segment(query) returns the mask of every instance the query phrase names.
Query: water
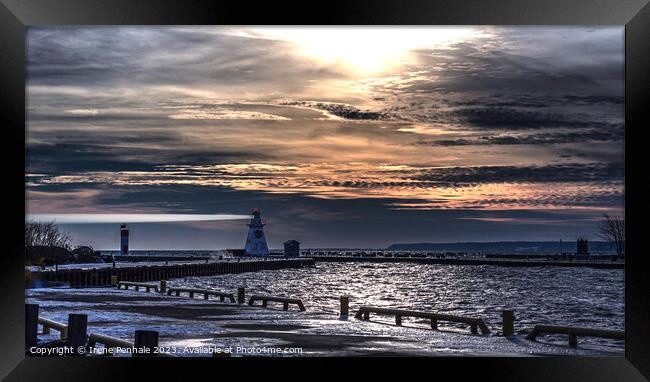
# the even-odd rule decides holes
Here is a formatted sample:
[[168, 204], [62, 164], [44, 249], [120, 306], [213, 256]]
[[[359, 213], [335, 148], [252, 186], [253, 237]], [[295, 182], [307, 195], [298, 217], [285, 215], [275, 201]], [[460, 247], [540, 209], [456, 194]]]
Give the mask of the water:
[[[308, 309], [334, 314], [339, 312], [339, 295], [349, 295], [351, 313], [360, 305], [367, 305], [429, 311], [481, 317], [495, 330], [500, 329], [502, 309], [514, 309], [516, 314], [515, 331], [530, 330], [535, 324], [543, 324], [624, 330], [624, 271], [607, 269], [544, 267], [461, 266], [395, 263], [366, 264], [362, 263], [318, 263], [315, 267], [204, 277], [193, 277], [169, 281], [175, 286], [197, 287], [231, 291], [241, 286], [246, 287], [248, 293], [268, 294], [301, 298]], [[544, 336], [547, 341], [567, 344], [566, 336]], [[580, 338], [581, 342], [613, 344], [611, 340]]]

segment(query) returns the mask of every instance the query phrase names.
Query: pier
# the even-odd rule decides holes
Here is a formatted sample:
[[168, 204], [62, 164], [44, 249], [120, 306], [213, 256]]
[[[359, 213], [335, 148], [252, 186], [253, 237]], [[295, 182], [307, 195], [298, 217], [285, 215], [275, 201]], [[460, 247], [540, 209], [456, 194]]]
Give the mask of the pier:
[[547, 266], [570, 267], [587, 267], [603, 269], [625, 269], [625, 262], [607, 257], [600, 259], [555, 258], [542, 256], [530, 256], [522, 255], [518, 258], [510, 257], [504, 258], [482, 255], [448, 255], [432, 253], [405, 253], [379, 252], [372, 251], [370, 252], [347, 252], [343, 254], [336, 252], [318, 252], [305, 255], [317, 262], [354, 262], [377, 263], [407, 263], [453, 265], [488, 265], [514, 267], [530, 267]]
[[198, 261], [202, 260], [205, 261], [210, 259], [210, 256], [192, 255], [185, 256], [179, 255], [140, 255], [131, 254], [127, 255], [102, 255], [102, 257], [105, 261], [109, 262], [113, 260], [117, 262], [141, 262], [164, 261]]
[[55, 282], [62, 282], [68, 284], [72, 287], [92, 287], [113, 286], [112, 277], [116, 276], [119, 281], [140, 282], [147, 282], [197, 276], [208, 276], [249, 272], [254, 272], [264, 270], [275, 270], [301, 267], [314, 265], [314, 260], [309, 258], [294, 258], [290, 259], [260, 259], [240, 261], [221, 261], [202, 263], [134, 266], [118, 268], [66, 269], [38, 271], [31, 272], [32, 281]]

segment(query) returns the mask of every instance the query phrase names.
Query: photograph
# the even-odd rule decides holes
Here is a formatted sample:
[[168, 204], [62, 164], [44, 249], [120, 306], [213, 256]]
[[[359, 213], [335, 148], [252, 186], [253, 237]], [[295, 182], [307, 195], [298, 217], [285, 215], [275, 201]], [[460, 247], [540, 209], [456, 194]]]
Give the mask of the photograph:
[[620, 25], [247, 26], [243, 25], [30, 25], [25, 28], [25, 357], [446, 357], [626, 357], [625, 110], [626, 26]]

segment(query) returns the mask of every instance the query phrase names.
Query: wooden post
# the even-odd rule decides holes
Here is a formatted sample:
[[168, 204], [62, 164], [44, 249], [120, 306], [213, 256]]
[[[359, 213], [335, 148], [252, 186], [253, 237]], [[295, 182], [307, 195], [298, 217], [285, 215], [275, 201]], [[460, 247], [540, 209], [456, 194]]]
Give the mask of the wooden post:
[[149, 351], [145, 353], [134, 353], [134, 356], [157, 356], [154, 352], [158, 345], [158, 331], [140, 330], [136, 330], [135, 335], [134, 348], [145, 348]]
[[160, 293], [166, 293], [167, 288], [166, 287], [166, 280], [160, 280]]
[[367, 311], [365, 311], [363, 315], [363, 319], [367, 321], [369, 320], [369, 312]]
[[514, 333], [514, 311], [512, 310], [503, 310], [502, 313], [502, 331], [504, 336], [512, 336]]
[[283, 305], [283, 310], [286, 310], [284, 311], [288, 310], [289, 305], [288, 302], [284, 302]]
[[403, 318], [399, 315], [396, 315], [395, 317], [396, 321], [396, 325], [399, 326], [403, 325], [402, 324], [402, 322], [401, 318]]
[[577, 345], [577, 335], [573, 333], [569, 334], [569, 345], [573, 347], [576, 347]]
[[245, 288], [241, 287], [238, 288], [237, 303], [240, 304], [244, 304], [245, 302]]
[[25, 349], [37, 345], [38, 325], [38, 318], [39, 304], [25, 304], [25, 338], [26, 340], [25, 345]]
[[437, 328], [437, 319], [431, 319], [431, 328], [434, 330], [438, 329]]
[[346, 318], [349, 314], [349, 296], [340, 296], [340, 317], [342, 318]]
[[114, 275], [112, 276], [111, 277], [111, 285], [114, 286], [118, 284], [118, 277]]
[[68, 328], [67, 345], [73, 347], [75, 352], [78, 347], [85, 346], [87, 341], [87, 315], [83, 314], [69, 314], [68, 319]]

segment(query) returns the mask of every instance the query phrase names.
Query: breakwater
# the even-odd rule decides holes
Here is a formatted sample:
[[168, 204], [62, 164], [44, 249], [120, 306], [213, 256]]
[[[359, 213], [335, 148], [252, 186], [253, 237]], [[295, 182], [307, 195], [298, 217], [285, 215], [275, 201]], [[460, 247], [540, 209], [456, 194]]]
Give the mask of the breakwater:
[[254, 272], [264, 270], [275, 270], [293, 268], [300, 268], [306, 266], [314, 265], [314, 260], [309, 258], [300, 258], [298, 259], [277, 259], [234, 261], [224, 261], [188, 264], [148, 265], [118, 268], [64, 269], [29, 272], [27, 276], [29, 284], [53, 282], [60, 282], [68, 284], [72, 287], [92, 287], [111, 286], [111, 279], [114, 275], [121, 281], [146, 282], [194, 276], [208, 276], [249, 272]]
[[416, 256], [410, 256], [390, 257], [373, 255], [375, 256], [320, 255], [308, 257], [317, 262], [351, 262], [374, 263], [407, 263], [426, 264], [461, 265], [489, 265], [513, 267], [532, 267], [545, 266], [568, 267], [586, 267], [602, 269], [624, 269], [625, 265], [623, 261], [614, 261], [607, 259], [599, 260], [579, 260], [575, 259], [565, 260], [520, 258], [522, 259], [506, 258], [468, 257]]
[[117, 262], [138, 262], [171, 261], [192, 261], [209, 260], [211, 256], [201, 256], [191, 255], [187, 256], [171, 255], [162, 255], [158, 256], [154, 255], [101, 255], [105, 262], [110, 262], [113, 260]]

